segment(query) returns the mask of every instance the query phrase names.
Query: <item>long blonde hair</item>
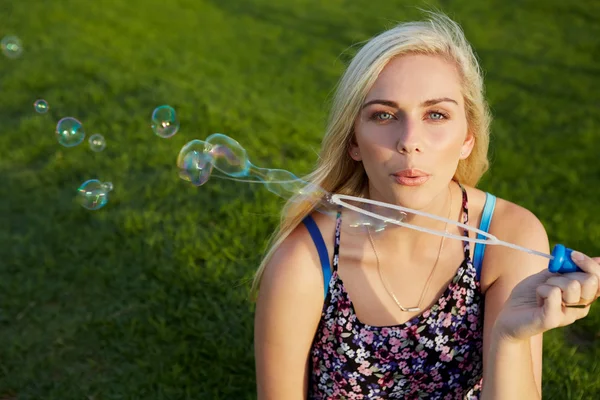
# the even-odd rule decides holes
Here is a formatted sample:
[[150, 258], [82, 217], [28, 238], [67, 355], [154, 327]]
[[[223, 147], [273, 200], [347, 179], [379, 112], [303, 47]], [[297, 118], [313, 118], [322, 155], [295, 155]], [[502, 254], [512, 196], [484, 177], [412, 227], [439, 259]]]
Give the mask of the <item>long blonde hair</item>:
[[[459, 163], [453, 179], [474, 187], [490, 165], [487, 156], [489, 141], [489, 128], [491, 116], [484, 94], [483, 76], [477, 59], [460, 26], [444, 14], [430, 12], [430, 20], [402, 23], [374, 37], [363, 46], [353, 59], [339, 82], [334, 98], [316, 169], [302, 179], [329, 192], [363, 197], [366, 192], [368, 181], [366, 173], [361, 163], [357, 163], [348, 155], [348, 147], [353, 135], [353, 126], [365, 97], [385, 66], [395, 57], [408, 54], [423, 54], [440, 56], [456, 65], [461, 78], [469, 133], [475, 137], [474, 147], [468, 157]], [[313, 211], [317, 202], [299, 201], [299, 195], [289, 199], [282, 210], [280, 224], [269, 241], [268, 250], [255, 274], [251, 292], [256, 295], [264, 269], [279, 246], [307, 215]]]

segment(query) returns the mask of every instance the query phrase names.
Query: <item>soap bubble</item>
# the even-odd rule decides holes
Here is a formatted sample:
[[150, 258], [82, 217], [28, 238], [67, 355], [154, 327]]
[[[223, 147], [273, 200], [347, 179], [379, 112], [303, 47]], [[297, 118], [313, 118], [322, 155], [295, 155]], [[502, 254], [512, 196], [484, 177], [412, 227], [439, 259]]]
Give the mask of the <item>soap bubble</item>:
[[152, 128], [155, 134], [163, 138], [168, 138], [176, 134], [179, 128], [179, 122], [176, 117], [176, 113], [174, 109], [167, 105], [157, 107], [153, 112], [152, 117]]
[[19, 57], [23, 51], [22, 44], [19, 38], [15, 36], [6, 36], [0, 41], [0, 45], [5, 56], [12, 59]]
[[196, 186], [201, 186], [210, 178], [213, 168], [212, 159], [212, 155], [206, 150], [210, 148], [210, 145], [203, 141], [199, 140], [194, 140], [187, 143], [181, 150], [177, 159], [177, 165], [179, 169], [179, 176], [183, 179], [190, 182]]
[[89, 144], [92, 151], [99, 152], [103, 150], [106, 146], [105, 138], [100, 134], [95, 134], [89, 137]]
[[[287, 198], [296, 195], [301, 195], [304, 200], [316, 200], [324, 197], [327, 193], [323, 190], [299, 178], [288, 170], [260, 168], [251, 164], [247, 156], [246, 150], [235, 140], [223, 134], [217, 133], [208, 137], [206, 141], [195, 139], [183, 146], [178, 155], [177, 162], [180, 177], [196, 186], [201, 186], [209, 180], [213, 171], [213, 166], [217, 170], [226, 174], [226, 176], [215, 175], [216, 177], [237, 180], [243, 182], [249, 182], [262, 183], [270, 191], [282, 197]], [[238, 178], [250, 178], [250, 180]]]
[[85, 133], [82, 126], [81, 122], [74, 118], [70, 117], [65, 117], [60, 120], [57, 125], [56, 130], [57, 139], [60, 144], [66, 147], [72, 147], [76, 146], [82, 142], [85, 137]]
[[77, 200], [81, 206], [89, 210], [97, 210], [103, 207], [108, 201], [108, 192], [112, 191], [113, 187], [112, 182], [107, 182], [103, 183], [96, 179], [90, 179], [83, 183], [77, 190]]
[[226, 135], [219, 133], [215, 133], [206, 138], [206, 142], [213, 146], [211, 152], [215, 160], [214, 167], [232, 177], [240, 177], [247, 176], [251, 165], [248, 159], [246, 150], [235, 140]]
[[35, 101], [34, 104], [35, 111], [41, 114], [45, 113], [49, 110], [49, 106], [46, 100], [42, 99], [39, 99]]

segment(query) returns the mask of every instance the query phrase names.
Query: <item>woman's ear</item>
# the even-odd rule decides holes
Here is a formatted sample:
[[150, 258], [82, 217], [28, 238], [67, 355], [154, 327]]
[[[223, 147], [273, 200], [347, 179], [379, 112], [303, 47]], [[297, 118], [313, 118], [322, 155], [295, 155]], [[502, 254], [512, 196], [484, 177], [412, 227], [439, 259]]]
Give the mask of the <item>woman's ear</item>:
[[356, 140], [356, 137], [354, 132], [352, 132], [351, 138], [348, 147], [348, 153], [353, 160], [357, 161], [361, 161], [362, 159], [360, 154], [360, 150], [358, 144]]
[[351, 144], [348, 149], [348, 152], [351, 158], [356, 161], [361, 161], [362, 159], [360, 155], [360, 151], [357, 144]]
[[460, 155], [459, 159], [462, 160], [468, 158], [471, 153], [475, 143], [475, 136], [470, 133], [468, 133], [467, 137], [463, 143], [461, 147]]

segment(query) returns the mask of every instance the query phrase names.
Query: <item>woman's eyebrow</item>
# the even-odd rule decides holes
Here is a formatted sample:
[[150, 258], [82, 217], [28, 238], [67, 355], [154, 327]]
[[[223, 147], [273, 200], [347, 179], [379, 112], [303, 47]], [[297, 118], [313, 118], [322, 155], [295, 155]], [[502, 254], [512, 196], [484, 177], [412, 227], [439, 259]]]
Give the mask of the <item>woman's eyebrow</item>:
[[[431, 99], [425, 101], [421, 103], [420, 107], [426, 107], [437, 104], [443, 102], [450, 102], [454, 103], [458, 106], [458, 102], [453, 99], [446, 97]], [[370, 105], [375, 104], [379, 104], [395, 108], [400, 108], [396, 102], [389, 100], [376, 99], [367, 102], [363, 104], [362, 109]]]

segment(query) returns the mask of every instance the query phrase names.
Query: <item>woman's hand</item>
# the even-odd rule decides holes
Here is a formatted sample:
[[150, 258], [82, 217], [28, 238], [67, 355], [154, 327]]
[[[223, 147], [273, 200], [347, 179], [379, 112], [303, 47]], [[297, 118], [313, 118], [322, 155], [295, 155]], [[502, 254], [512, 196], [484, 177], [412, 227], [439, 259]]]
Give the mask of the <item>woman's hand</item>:
[[[590, 304], [600, 296], [599, 284], [600, 280], [600, 257], [591, 258], [577, 252], [572, 252], [572, 259], [583, 272], [575, 272], [563, 274], [552, 273], [546, 270], [531, 276], [525, 279], [515, 286], [498, 317], [496, 321], [495, 328], [501, 337], [511, 340], [523, 340], [557, 327], [562, 327], [586, 316], [590, 308]], [[581, 260], [576, 259], [579, 254]]]

